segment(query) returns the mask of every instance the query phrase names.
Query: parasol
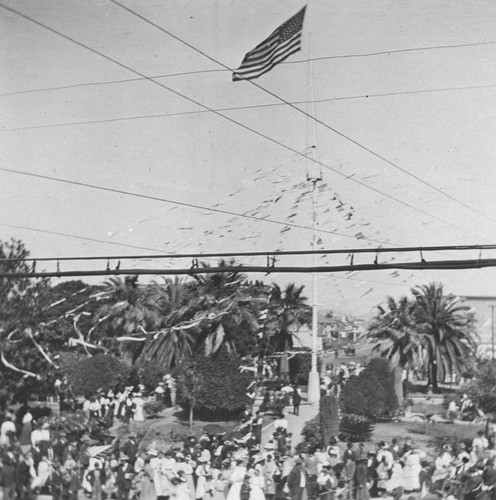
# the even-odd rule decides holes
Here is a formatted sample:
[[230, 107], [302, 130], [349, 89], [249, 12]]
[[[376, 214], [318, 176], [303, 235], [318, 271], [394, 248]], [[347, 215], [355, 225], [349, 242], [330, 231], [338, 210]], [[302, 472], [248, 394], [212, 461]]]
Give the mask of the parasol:
[[202, 429], [202, 431], [208, 434], [224, 434], [226, 433], [226, 429], [222, 426], [218, 424], [206, 424]]

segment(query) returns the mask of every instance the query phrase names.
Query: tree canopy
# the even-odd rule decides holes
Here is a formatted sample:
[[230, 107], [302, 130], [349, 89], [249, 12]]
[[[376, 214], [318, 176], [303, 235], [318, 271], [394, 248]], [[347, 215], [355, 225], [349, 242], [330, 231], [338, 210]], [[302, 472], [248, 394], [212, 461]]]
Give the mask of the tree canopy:
[[468, 305], [464, 304], [462, 300], [452, 294], [445, 294], [442, 285], [433, 283], [412, 288], [412, 299], [403, 297], [397, 301], [389, 296], [387, 303], [387, 309], [380, 307], [379, 312], [369, 326], [368, 334], [374, 345], [373, 350], [404, 368], [424, 368], [428, 375], [429, 381], [435, 391], [438, 387], [438, 381], [444, 381], [446, 377], [455, 374], [461, 374], [472, 366], [476, 355], [477, 339], [474, 316]]

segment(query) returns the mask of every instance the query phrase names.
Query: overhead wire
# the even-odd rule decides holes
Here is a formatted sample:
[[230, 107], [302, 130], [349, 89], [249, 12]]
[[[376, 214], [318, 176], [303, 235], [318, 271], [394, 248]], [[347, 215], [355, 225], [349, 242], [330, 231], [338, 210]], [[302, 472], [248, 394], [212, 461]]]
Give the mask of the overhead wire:
[[[369, 185], [355, 178], [349, 176], [310, 156], [303, 154], [299, 151], [248, 126], [221, 113], [216, 111], [209, 107], [164, 84], [153, 79], [125, 64], [47, 25], [13, 8], [0, 3], [0, 7], [17, 15], [55, 34], [60, 37], [97, 55], [131, 72], [140, 76], [172, 93], [209, 111], [240, 127], [249, 131], [300, 156], [329, 170], [366, 188], [428, 217], [439, 221], [463, 232], [478, 237], [469, 231], [440, 217], [429, 213], [402, 200]], [[21, 173], [13, 169], [2, 169], [14, 172]], [[136, 193], [128, 193], [129, 195], [138, 196]], [[24, 175], [36, 175], [22, 172]], [[295, 109], [301, 111], [297, 107], [291, 106]], [[108, 189], [99, 186], [98, 189]], [[157, 25], [158, 29], [164, 30]], [[129, 10], [126, 6], [122, 8]], [[146, 21], [152, 24], [152, 21]], [[117, 4], [114, 0], [110, 0]]]
[[[496, 219], [476, 209], [459, 199], [418, 176], [385, 157], [381, 154], [376, 152], [367, 146], [340, 131], [314, 116], [310, 113], [292, 104], [282, 97], [252, 80], [242, 77], [244, 81], [282, 102], [293, 109], [307, 117], [358, 147], [414, 179], [469, 210], [490, 220], [496, 223]], [[234, 70], [220, 61], [209, 55], [202, 50], [154, 22], [136, 11], [116, 0], [109, 1], [138, 18], [147, 23], [188, 47], [204, 57], [230, 71]]]
[[118, 268], [112, 269], [108, 268], [104, 270], [62, 271], [58, 268], [56, 271], [0, 272], [0, 278], [50, 277], [102, 276], [115, 275], [189, 275], [208, 274], [232, 272], [247, 273], [281, 274], [312, 273], [334, 273], [350, 271], [388, 270], [392, 269], [409, 270], [455, 270], [478, 269], [490, 267], [496, 267], [496, 259], [466, 259], [462, 260], [451, 260], [433, 261], [382, 263], [324, 266], [274, 266], [270, 265], [260, 266], [226, 265], [220, 265], [216, 267], [199, 267], [193, 266], [188, 268], [174, 269], [158, 269], [136, 268], [124, 269]]
[[[211, 111], [203, 109], [162, 114], [141, 115], [93, 120], [86, 120], [66, 122], [54, 123], [43, 125], [35, 125], [18, 127], [4, 128], [0, 132], [10, 132], [28, 130], [45, 129], [106, 123], [110, 123], [145, 119], [166, 118], [211, 113]], [[452, 91], [475, 90], [482, 89], [495, 88], [496, 84], [489, 84], [477, 86], [450, 87], [431, 89], [424, 89], [373, 94], [368, 94], [308, 100], [296, 101], [290, 103], [296, 105], [314, 103], [323, 103], [328, 102], [386, 97]], [[286, 106], [286, 103], [271, 103], [267, 104], [262, 104], [216, 108], [211, 109], [218, 112], [233, 111], [279, 107]]]
[[[31, 227], [27, 226], [3, 223], [0, 222], [0, 226], [15, 229], [25, 230], [39, 233], [72, 238], [85, 241], [108, 244], [109, 245], [117, 246], [139, 250], [143, 250], [162, 253], [163, 249], [162, 250], [153, 248], [134, 245], [123, 243], [114, 242], [105, 240], [66, 233]], [[58, 261], [58, 258], [53, 259]]]
[[[189, 258], [212, 257], [222, 259], [232, 257], [299, 256], [319, 255], [366, 254], [388, 254], [434, 252], [455, 251], [496, 250], [496, 244], [490, 244], [488, 245], [446, 245], [424, 246], [401, 246], [366, 248], [361, 247], [353, 248], [338, 248], [303, 250], [274, 250], [254, 251], [187, 253], [168, 253], [164, 254], [162, 250], [154, 249], [152, 250], [161, 253], [157, 255], [111, 255], [56, 257], [0, 258], [0, 262], [10, 261], [8, 262], [29, 261], [81, 261], [104, 260], [139, 260]], [[25, 228], [22, 226], [14, 226], [16, 227]]]
[[[313, 230], [311, 227], [289, 222], [251, 215], [244, 213], [240, 213], [213, 207], [209, 207], [191, 203], [154, 196], [148, 195], [92, 184], [40, 174], [2, 167], [0, 167], [0, 171], [3, 171], [20, 175], [72, 185], [114, 193], [144, 199], [166, 203], [178, 206], [182, 206], [227, 215], [263, 222], [307, 230]], [[349, 238], [356, 239], [355, 235], [350, 235], [343, 233], [317, 228], [316, 230], [321, 233], [330, 234]], [[368, 238], [363, 238], [369, 241], [384, 244], [388, 244], [387, 242]]]
[[[496, 44], [496, 41], [489, 41], [485, 42], [474, 42], [462, 44], [433, 46], [399, 49], [393, 49], [385, 51], [369, 53], [334, 55], [290, 61], [287, 60], [280, 63], [281, 65], [292, 64], [300, 64], [315, 61], [367, 57], [410, 52], [449, 49]], [[109, 85], [141, 81], [146, 81], [146, 78], [138, 77], [140, 78], [123, 79], [100, 82], [91, 82], [48, 87], [33, 89], [20, 90], [11, 92], [0, 93], [0, 97], [10, 96], [41, 92], [62, 90], [90, 86], [94, 86]], [[203, 70], [197, 70], [156, 75], [149, 78], [156, 79], [209, 73], [228, 72], [228, 69], [207, 69]]]
[[[0, 222], [0, 226], [8, 228], [41, 233], [70, 238], [91, 242], [99, 243], [137, 250], [143, 250], [155, 252], [161, 254], [163, 253], [164, 249], [159, 249], [104, 240], [61, 232], [27, 226], [4, 223]], [[86, 259], [74, 259], [59, 257], [54, 257], [52, 258], [39, 258], [17, 259], [0, 259], [0, 262], [9, 261], [17, 261], [24, 260], [28, 262], [41, 261], [54, 261], [77, 260], [95, 260], [90, 258]], [[129, 258], [125, 256], [115, 256], [117, 257], [108, 256], [102, 260], [123, 260]], [[149, 260], [155, 256], [142, 257], [144, 256], [135, 256], [133, 260]], [[206, 260], [212, 260], [210, 256], [199, 254]], [[167, 258], [173, 258], [176, 254], [172, 253], [168, 254]]]

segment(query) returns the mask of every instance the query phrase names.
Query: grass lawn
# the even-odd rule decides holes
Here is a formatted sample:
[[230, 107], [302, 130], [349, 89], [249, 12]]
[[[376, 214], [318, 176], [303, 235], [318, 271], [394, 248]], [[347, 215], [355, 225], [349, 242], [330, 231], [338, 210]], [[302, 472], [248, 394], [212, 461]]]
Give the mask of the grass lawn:
[[192, 428], [190, 430], [188, 418], [183, 412], [171, 409], [164, 412], [162, 417], [147, 419], [142, 422], [132, 422], [128, 425], [123, 425], [116, 429], [117, 434], [122, 441], [130, 434], [136, 435], [140, 444], [140, 449], [145, 450], [149, 448], [152, 443], [158, 449], [167, 449], [176, 443], [182, 445], [183, 440], [188, 436], [192, 435], [198, 438], [203, 434], [202, 429], [205, 425], [212, 424], [218, 424], [225, 428], [228, 435], [238, 423], [238, 421], [205, 421], [195, 420]]
[[484, 426], [479, 424], [426, 423], [422, 422], [388, 422], [386, 423], [376, 423], [371, 441], [367, 443], [371, 449], [374, 444], [383, 440], [390, 442], [394, 437], [402, 444], [407, 436], [412, 438], [415, 447], [420, 449], [426, 452], [429, 458], [433, 459], [438, 455], [439, 449], [443, 444], [471, 440], [476, 436], [478, 430], [483, 430]]

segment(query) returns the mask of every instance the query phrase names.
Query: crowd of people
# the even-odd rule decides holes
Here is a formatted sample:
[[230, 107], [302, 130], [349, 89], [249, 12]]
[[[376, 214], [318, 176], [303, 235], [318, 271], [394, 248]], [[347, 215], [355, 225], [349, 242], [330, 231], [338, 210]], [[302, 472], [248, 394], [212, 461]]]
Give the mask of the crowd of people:
[[15, 416], [8, 413], [0, 427], [1, 462], [0, 480], [4, 500], [30, 500], [40, 493], [50, 493], [55, 500], [75, 500], [84, 492], [90, 499], [143, 500], [266, 500], [281, 499], [302, 500], [305, 496], [309, 500], [362, 500], [389, 495], [396, 499], [407, 493], [419, 498], [425, 497], [429, 492], [456, 500], [494, 500], [496, 493], [495, 449], [482, 430], [468, 445], [460, 442], [454, 448], [446, 444], [435, 461], [428, 461], [425, 453], [416, 447], [410, 438], [378, 443], [374, 449], [366, 449], [365, 444], [342, 443], [333, 438], [327, 446], [309, 450], [305, 453], [293, 454], [292, 434], [287, 417], [281, 413], [273, 422], [273, 435], [262, 443], [263, 412], [252, 414], [248, 410], [234, 434], [206, 432], [198, 438], [189, 436], [167, 449], [154, 447], [143, 450], [134, 435], [105, 446], [91, 446], [88, 436], [73, 442], [62, 432], [54, 432], [47, 423], [33, 424], [27, 411], [16, 425]]
[[[99, 421], [109, 427], [115, 423], [128, 429], [125, 438], [103, 443], [93, 442], [88, 433], [76, 438], [52, 427], [49, 420], [34, 420], [29, 408], [24, 404], [15, 414], [7, 412], [0, 426], [0, 482], [4, 500], [32, 500], [39, 494], [50, 494], [54, 500], [79, 500], [83, 494], [92, 500], [322, 500], [368, 500], [372, 497], [392, 497], [397, 500], [404, 495], [407, 500], [427, 499], [429, 495], [457, 500], [496, 500], [496, 473], [495, 426], [489, 425], [469, 443], [463, 442], [444, 446], [438, 457], [432, 459], [409, 438], [377, 443], [372, 449], [364, 444], [343, 443], [334, 438], [325, 446], [306, 448], [304, 453], [294, 453], [294, 442], [288, 418], [281, 410], [272, 422], [272, 435], [263, 439], [262, 430], [267, 423], [262, 406], [257, 412], [248, 406], [234, 432], [205, 432], [200, 437], [188, 436], [171, 446], [163, 447], [159, 442], [145, 448], [129, 430], [128, 422], [144, 420], [143, 386], [135, 386], [107, 392], [101, 391], [81, 403], [88, 422]], [[336, 390], [349, 376], [363, 369], [359, 364], [342, 364], [328, 371], [322, 380], [322, 393]], [[283, 398], [282, 407], [293, 406], [293, 414], [298, 415], [301, 396], [300, 387], [281, 378], [275, 390], [267, 392], [271, 398]], [[174, 381], [169, 375], [147, 397], [173, 405]], [[247, 394], [255, 390], [250, 386]]]
[[[115, 391], [111, 390], [107, 391], [99, 390], [95, 394], [85, 398], [82, 408], [88, 418], [102, 420], [107, 427], [111, 427], [116, 418], [125, 422], [145, 420], [144, 402], [145, 386], [141, 384], [134, 386], [126, 386]], [[172, 407], [175, 393], [175, 380], [167, 373], [158, 384], [153, 393], [146, 395], [153, 397], [158, 401], [162, 402], [165, 408]], [[61, 409], [74, 409], [71, 407], [67, 408], [68, 404], [65, 400]]]

